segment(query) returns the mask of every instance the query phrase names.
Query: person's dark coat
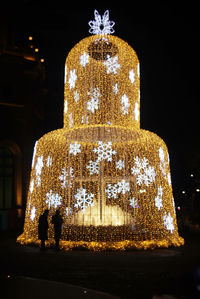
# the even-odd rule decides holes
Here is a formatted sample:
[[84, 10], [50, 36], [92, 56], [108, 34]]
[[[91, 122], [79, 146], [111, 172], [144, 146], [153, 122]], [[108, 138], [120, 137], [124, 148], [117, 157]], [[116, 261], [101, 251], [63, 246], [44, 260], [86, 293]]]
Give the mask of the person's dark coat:
[[62, 230], [62, 225], [63, 221], [61, 216], [59, 212], [60, 211], [56, 211], [55, 215], [53, 215], [52, 220], [52, 224], [54, 225], [54, 229], [55, 235], [54, 234], [55, 239], [60, 239], [61, 234]]
[[41, 240], [48, 240], [48, 221], [47, 216], [48, 218], [48, 212], [45, 211], [39, 218], [38, 231], [38, 238]]

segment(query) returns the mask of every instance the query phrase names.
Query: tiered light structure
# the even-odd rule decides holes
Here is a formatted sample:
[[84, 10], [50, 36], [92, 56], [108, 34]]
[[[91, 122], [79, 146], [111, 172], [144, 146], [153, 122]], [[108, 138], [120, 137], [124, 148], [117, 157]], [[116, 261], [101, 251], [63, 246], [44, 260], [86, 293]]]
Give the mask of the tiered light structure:
[[95, 10], [95, 20], [90, 22], [90, 32], [95, 34], [79, 42], [69, 53], [65, 65], [64, 118], [64, 127], [46, 134], [36, 142], [34, 150], [32, 168], [27, 203], [24, 232], [17, 240], [23, 244], [38, 243], [38, 219], [45, 209], [49, 209], [49, 238], [47, 244], [54, 244], [54, 233], [51, 221], [52, 216], [59, 207], [64, 222], [60, 246], [66, 250], [79, 246], [95, 250], [136, 248], [142, 249], [183, 245], [184, 241], [178, 234], [171, 180], [168, 151], [164, 141], [153, 133], [140, 129], [140, 70], [138, 57], [133, 49], [125, 42], [116, 36], [112, 36], [114, 22], [109, 21], [108, 11], [101, 17]]

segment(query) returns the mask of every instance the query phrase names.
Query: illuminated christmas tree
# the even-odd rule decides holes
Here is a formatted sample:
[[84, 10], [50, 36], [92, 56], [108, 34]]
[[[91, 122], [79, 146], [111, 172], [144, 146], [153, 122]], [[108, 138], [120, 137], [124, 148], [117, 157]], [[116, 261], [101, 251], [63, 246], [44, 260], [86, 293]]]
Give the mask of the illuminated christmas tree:
[[140, 129], [140, 70], [138, 57], [133, 49], [124, 41], [117, 37], [112, 35], [114, 22], [110, 21], [108, 11], [101, 17], [95, 10], [95, 20], [89, 22], [91, 36], [80, 41], [68, 54], [65, 65], [64, 92], [64, 128], [50, 132], [38, 140], [35, 144], [25, 218], [24, 231], [17, 241], [23, 244], [38, 243], [38, 219], [45, 209], [49, 209], [49, 238], [47, 244], [52, 245], [54, 241], [54, 232], [51, 217], [59, 207], [63, 220], [63, 228], [60, 246], [67, 250], [74, 247], [81, 246], [94, 250], [138, 248], [142, 249], [183, 245], [184, 241], [178, 234], [174, 202], [172, 190], [168, 151], [164, 141], [153, 133]]

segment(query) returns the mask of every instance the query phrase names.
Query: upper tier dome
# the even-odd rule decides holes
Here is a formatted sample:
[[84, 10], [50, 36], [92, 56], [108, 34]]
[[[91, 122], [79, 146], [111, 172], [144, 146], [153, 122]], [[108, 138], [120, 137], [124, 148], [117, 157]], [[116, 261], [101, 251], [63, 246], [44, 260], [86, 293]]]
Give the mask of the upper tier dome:
[[127, 126], [138, 129], [140, 128], [140, 89], [139, 60], [134, 50], [124, 41], [116, 36], [108, 35], [93, 35], [82, 40], [72, 48], [67, 57], [65, 67], [64, 126], [66, 128], [77, 127], [91, 125], [108, 125]]

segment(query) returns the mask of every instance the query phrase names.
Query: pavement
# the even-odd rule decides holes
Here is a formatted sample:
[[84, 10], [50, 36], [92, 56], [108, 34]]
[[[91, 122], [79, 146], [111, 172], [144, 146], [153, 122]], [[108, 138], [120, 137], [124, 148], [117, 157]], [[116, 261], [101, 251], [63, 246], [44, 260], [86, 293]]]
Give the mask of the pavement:
[[200, 298], [200, 235], [197, 234], [185, 236], [185, 244], [183, 247], [140, 251], [114, 252], [110, 251], [106, 252], [92, 252], [85, 250], [59, 251], [49, 248], [44, 252], [40, 252], [39, 247], [27, 246], [22, 246], [16, 243], [16, 233], [0, 233], [0, 299], [15, 298], [49, 298], [47, 299], [56, 298], [91, 298], [97, 299], [116, 298], [159, 299], [164, 298], [187, 299]]

